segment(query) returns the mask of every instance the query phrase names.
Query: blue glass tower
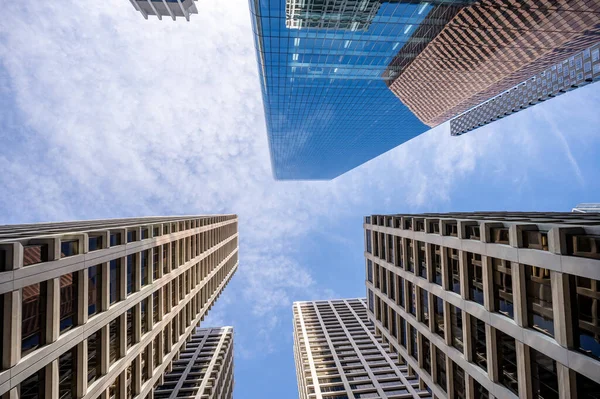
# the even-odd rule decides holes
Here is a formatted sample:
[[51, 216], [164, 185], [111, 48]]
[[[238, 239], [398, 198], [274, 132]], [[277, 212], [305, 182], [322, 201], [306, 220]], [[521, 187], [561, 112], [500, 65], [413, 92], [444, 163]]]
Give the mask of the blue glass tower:
[[[401, 1], [383, 2], [371, 0], [250, 0], [257, 53], [273, 172], [276, 179], [326, 180], [331, 179], [411, 139], [429, 129], [390, 91], [386, 83], [390, 78], [388, 67], [399, 55], [410, 59], [435, 36], [460, 7], [473, 1]], [[415, 48], [414, 52], [408, 51], [403, 47]]]

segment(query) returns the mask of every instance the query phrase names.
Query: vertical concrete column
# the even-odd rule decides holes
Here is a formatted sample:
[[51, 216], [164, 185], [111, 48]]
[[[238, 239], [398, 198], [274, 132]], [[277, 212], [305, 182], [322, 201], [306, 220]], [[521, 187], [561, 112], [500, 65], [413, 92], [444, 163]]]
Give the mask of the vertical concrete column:
[[139, 302], [138, 304], [134, 305], [133, 310], [133, 321], [132, 325], [133, 331], [133, 339], [135, 343], [140, 342], [141, 336], [141, 306]]
[[44, 370], [45, 374], [45, 378], [44, 382], [45, 386], [45, 399], [59, 399], [59, 378], [58, 359], [53, 360], [47, 365], [46, 365]]
[[412, 242], [412, 254], [414, 270], [413, 273], [418, 276], [419, 265], [418, 248], [417, 244], [417, 240], [413, 239]]
[[158, 343], [156, 350], [158, 351], [160, 363], [162, 363], [162, 360], [164, 356], [164, 338], [163, 334], [166, 333], [163, 331], [165, 330], [161, 331], [157, 334], [157, 345]]
[[[434, 325], [435, 327], [435, 321], [434, 304], [435, 296], [431, 293], [427, 292], [428, 298], [428, 309], [427, 309], [429, 317], [430, 322], [429, 323], [429, 329], [433, 334], [435, 330]], [[434, 346], [433, 343], [432, 346]], [[430, 358], [433, 359], [433, 357]]]
[[469, 280], [467, 266], [467, 252], [465, 251], [459, 250], [459, 263], [460, 285], [461, 297], [465, 299], [469, 298], [468, 290], [470, 282]]
[[442, 285], [445, 290], [451, 290], [451, 284], [449, 276], [448, 253], [450, 249], [446, 247], [440, 246], [441, 267], [442, 271]]
[[117, 377], [119, 380], [118, 387], [117, 398], [127, 398], [127, 381], [126, 374], [127, 376], [127, 371], [125, 368]]
[[515, 339], [516, 347], [517, 369], [519, 397], [522, 398], [531, 398], [532, 396], [531, 382], [530, 355], [529, 349], [526, 345], [519, 341]]
[[137, 396], [141, 391], [142, 383], [141, 374], [142, 376], [141, 361], [141, 354], [139, 354], [133, 359], [132, 364], [135, 364], [132, 368], [132, 381], [131, 385], [133, 393]]
[[88, 344], [87, 339], [85, 339], [77, 345], [76, 356], [76, 361], [77, 373], [75, 373], [76, 383], [76, 393], [78, 398], [85, 396], [88, 386]]
[[446, 355], [446, 370], [447, 388], [448, 398], [453, 399], [454, 397], [453, 390], [454, 392], [454, 371], [452, 365], [454, 364], [448, 355]]
[[497, 339], [496, 329], [491, 327], [487, 322], [485, 326], [486, 330], [486, 349], [487, 363], [488, 375], [490, 380], [495, 382], [499, 381], [499, 373], [497, 361], [498, 356]]
[[471, 323], [471, 316], [468, 312], [462, 311], [462, 318], [463, 340], [463, 353], [467, 361], [473, 362], [473, 358], [471, 349], [473, 340], [471, 328], [470, 329]]
[[401, 259], [401, 263], [404, 269], [404, 270], [408, 270], [408, 250], [407, 239], [404, 237], [400, 238], [403, 250], [402, 249]]
[[489, 312], [493, 311], [494, 304], [493, 289], [493, 277], [492, 260], [489, 256], [482, 255], [482, 275], [483, 285], [484, 305], [485, 309]]
[[186, 239], [187, 256], [186, 260], [188, 260], [188, 261], [194, 258], [193, 252], [193, 248], [192, 241], [193, 236], [188, 236]]
[[474, 378], [465, 372], [464, 380], [465, 382], [465, 398], [472, 399], [480, 399], [475, 396], [475, 388], [474, 384], [475, 382]]
[[3, 350], [2, 353], [2, 369], [7, 369], [17, 364], [21, 357], [21, 342], [22, 334], [21, 330], [22, 308], [22, 290], [20, 289], [4, 294], [3, 309], [3, 327], [1, 330]]
[[433, 245], [429, 243], [425, 243], [425, 256], [427, 275], [427, 279], [430, 283], [434, 281], [434, 276], [433, 257], [434, 259], [433, 252]]
[[180, 301], [180, 292], [179, 279], [183, 278], [183, 276], [181, 273], [180, 275], [176, 277], [173, 281], [174, 283], [174, 287], [172, 287], [175, 291], [175, 297], [178, 304]]
[[118, 323], [119, 345], [119, 358], [126, 356], [127, 352], [127, 314], [126, 312], [118, 317]]
[[163, 319], [164, 315], [164, 299], [165, 301], [164, 294], [165, 292], [163, 287], [156, 291], [158, 295], [158, 307], [157, 311], [158, 315], [158, 319], [159, 321]]
[[557, 363], [557, 373], [558, 381], [559, 399], [577, 399], [576, 378], [576, 372], [570, 369], [566, 366], [558, 362]]
[[173, 327], [173, 323], [171, 320], [166, 326], [163, 331], [164, 332], [162, 333], [167, 335], [166, 340], [167, 344], [167, 348], [166, 349], [167, 353], [170, 353], [172, 348], [172, 341]]
[[98, 398], [99, 399], [110, 399], [109, 395], [109, 391], [108, 389], [104, 389], [106, 390], [102, 391]]
[[158, 263], [157, 278], [159, 279], [163, 277], [163, 271], [164, 263], [162, 251], [163, 251], [163, 247], [162, 245], [158, 245], [152, 250], [158, 252]]
[[101, 290], [101, 300], [100, 307], [103, 312], [108, 309], [110, 305], [110, 266], [109, 262], [105, 262], [100, 265], [101, 275], [101, 282], [100, 286]]
[[511, 262], [512, 281], [515, 321], [519, 326], [523, 327], [527, 326], [527, 306], [525, 268], [517, 262]]
[[151, 295], [142, 300], [146, 302], [146, 322], [147, 330], [151, 332], [153, 325], [153, 299], [152, 295]]
[[156, 348], [155, 347], [155, 343], [154, 339], [149, 342], [149, 343], [146, 350], [147, 350], [147, 364], [148, 376], [151, 378], [154, 372], [154, 351], [158, 349]]
[[572, 309], [569, 279], [569, 275], [551, 270], [552, 307], [553, 307], [554, 328], [555, 332], [554, 337], [558, 344], [566, 348], [573, 347], [574, 343], [573, 334]]
[[422, 315], [422, 306], [423, 306], [421, 298], [421, 288], [415, 284], [413, 284], [413, 286], [415, 290], [415, 306], [417, 311], [416, 312], [416, 317], [419, 322], [424, 323], [424, 321]]
[[88, 317], [88, 303], [89, 281], [89, 274], [88, 267], [84, 269], [73, 273], [77, 273], [77, 303], [78, 307], [77, 312], [77, 324], [80, 325], [87, 323]]
[[[167, 268], [167, 273], [171, 272], [172, 268], [171, 259], [172, 259], [171, 250], [171, 244], [172, 243], [168, 242], [162, 245], [166, 246], [167, 252], [166, 262]], [[163, 265], [164, 267], [164, 262]]]
[[107, 373], [110, 366], [110, 352], [109, 329], [109, 325], [104, 325], [100, 330], [100, 345], [99, 349], [100, 355], [100, 373], [103, 374]]
[[1, 398], [2, 399], [19, 399], [19, 386], [18, 386], [11, 389], [7, 392], [2, 395]]
[[46, 331], [45, 342], [48, 344], [54, 342], [58, 339], [60, 326], [60, 278], [58, 277], [45, 281], [47, 294], [46, 301]]

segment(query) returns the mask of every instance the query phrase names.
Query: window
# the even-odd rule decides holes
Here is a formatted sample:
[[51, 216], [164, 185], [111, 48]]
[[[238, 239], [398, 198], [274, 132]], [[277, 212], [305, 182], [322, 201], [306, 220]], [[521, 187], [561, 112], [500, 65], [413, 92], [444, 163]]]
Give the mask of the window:
[[368, 302], [369, 310], [372, 312], [374, 312], [374, 295], [373, 293], [369, 288], [368, 293]]
[[127, 256], [127, 268], [126, 272], [127, 276], [127, 295], [129, 295], [133, 292], [134, 288], [133, 284], [134, 284], [134, 272], [136, 265], [136, 255], [138, 254], [131, 254]]
[[397, 330], [397, 316], [396, 312], [392, 310], [391, 313], [391, 333], [394, 338], [396, 338], [398, 337]]
[[113, 382], [109, 387], [109, 395], [108, 395], [110, 399], [117, 398], [119, 394], [120, 376], [121, 375], [117, 376]]
[[409, 271], [414, 273], [414, 263], [415, 265], [414, 256], [413, 244], [412, 240], [408, 239], [406, 240], [407, 246], [407, 252], [408, 260], [407, 271]]
[[470, 300], [474, 301], [482, 305], [484, 304], [483, 295], [483, 280], [482, 259], [480, 254], [478, 254], [467, 252], [467, 262], [468, 284], [469, 290], [468, 294]]
[[473, 379], [474, 383], [474, 390], [475, 394], [474, 397], [480, 399], [487, 399], [489, 398], [489, 394], [488, 390], [481, 385], [477, 380]]
[[122, 234], [119, 232], [111, 232], [110, 237], [110, 245], [111, 247], [119, 245], [122, 245]]
[[547, 232], [541, 231], [523, 231], [522, 234], [523, 247], [526, 248], [548, 251], [548, 241]]
[[429, 222], [429, 232], [435, 234], [439, 234], [440, 230], [439, 222], [438, 220], [434, 220]]
[[49, 260], [48, 255], [48, 244], [31, 244], [29, 245], [24, 245], [23, 252], [23, 266], [27, 266], [44, 262], [46, 262]]
[[441, 286], [442, 284], [442, 276], [441, 253], [441, 247], [438, 245], [432, 245], [432, 257], [435, 276], [434, 277], [434, 282], [439, 285]]
[[479, 225], [467, 225], [469, 226], [465, 226], [465, 239], [478, 240], [480, 240], [480, 229]]
[[109, 342], [110, 366], [120, 357], [119, 348], [119, 335], [118, 326], [119, 322], [118, 318], [109, 323]]
[[161, 362], [162, 356], [160, 355], [159, 348], [160, 338], [160, 334], [157, 334], [153, 341], [153, 347], [152, 345], [153, 353], [153, 364], [156, 369]]
[[382, 279], [381, 290], [384, 295], [387, 295], [387, 271], [385, 268], [381, 267], [377, 269], [380, 271]]
[[600, 259], [600, 236], [580, 235], [566, 235], [567, 249], [567, 255], [582, 257], [596, 259]]
[[21, 382], [19, 392], [20, 390], [19, 398], [26, 399], [45, 399], [45, 368], [41, 368], [40, 370], [32, 375]]
[[445, 229], [445, 235], [450, 236], [457, 237], [458, 235], [458, 226], [456, 221], [446, 221], [448, 222], [444, 223]]
[[445, 393], [447, 388], [446, 375], [446, 356], [439, 348], [435, 347], [436, 357], [436, 380], [437, 384], [441, 387]]
[[59, 399], [69, 399], [77, 397], [76, 386], [77, 378], [76, 380], [77, 370], [76, 371], [77, 363], [76, 358], [77, 360], [76, 348], [68, 351], [59, 357]]
[[148, 372], [149, 356], [148, 351], [149, 353], [149, 347], [147, 347], [142, 351], [141, 356], [141, 365], [140, 363], [141, 370], [142, 384], [148, 380], [149, 378]]
[[120, 300], [120, 277], [121, 259], [115, 259], [110, 261], [110, 282], [109, 286], [110, 290], [110, 304], [113, 304]]
[[77, 324], [77, 298], [78, 294], [77, 289], [77, 278], [78, 274], [75, 272], [64, 275], [60, 277], [60, 334], [67, 331]]
[[449, 248], [447, 248], [447, 264], [449, 276], [450, 286], [451, 290], [456, 293], [460, 295], [460, 276], [459, 255], [458, 250]]
[[61, 240], [61, 258], [63, 258], [73, 256], [78, 254], [79, 242], [78, 240]]
[[417, 336], [417, 330], [409, 324], [410, 333], [409, 335], [411, 348], [410, 352], [412, 357], [416, 360], [418, 359], [418, 355]]
[[420, 312], [421, 322], [428, 326], [429, 326], [429, 316], [428, 297], [428, 293], [425, 289], [419, 288], [419, 290], [421, 297], [421, 301]]
[[496, 243], [500, 244], [509, 245], [509, 228], [505, 227], [498, 227], [494, 228], [490, 228], [490, 240], [492, 243]]
[[407, 348], [407, 328], [406, 321], [404, 318], [400, 317], [400, 343], [402, 347]]
[[421, 339], [422, 343], [422, 349], [421, 353], [423, 358], [423, 368], [427, 373], [431, 375], [431, 368], [430, 347], [430, 343], [428, 339], [422, 335]]
[[404, 292], [405, 294], [404, 285], [404, 280], [402, 277], [398, 276], [397, 277], [398, 295], [398, 297], [397, 304], [403, 308], [405, 307], [405, 297]]
[[160, 252], [160, 247], [154, 247], [152, 251], [153, 251], [153, 261], [152, 272], [153, 280], [155, 280], [158, 278], [159, 258]]
[[461, 352], [463, 352], [463, 343], [462, 320], [462, 310], [452, 305], [450, 305], [450, 317], [452, 337], [452, 344], [455, 348]]
[[386, 273], [389, 273], [389, 279], [388, 277], [389, 285], [389, 291], [388, 295], [390, 299], [395, 301], [396, 295], [395, 289], [396, 291], [395, 284], [395, 275], [391, 272], [386, 271]]
[[491, 257], [493, 274], [493, 285], [494, 309], [498, 312], [508, 317], [513, 318], [514, 316], [513, 295], [512, 286], [512, 273], [510, 261], [493, 258]]
[[129, 230], [128, 232], [127, 230], [127, 241], [128, 243], [132, 242], [137, 241], [137, 231], [133, 230]]
[[149, 256], [149, 250], [145, 250], [140, 252], [141, 260], [141, 286], [144, 286], [148, 284], [148, 278]]
[[134, 308], [131, 308], [126, 311], [127, 334], [127, 349], [131, 348], [133, 346], [134, 340], [133, 332], [134, 328], [133, 329], [134, 312]]
[[165, 274], [169, 273], [168, 258], [168, 244], [163, 244], [165, 245], [162, 245], [163, 267], [163, 274]]
[[403, 255], [402, 238], [400, 237], [396, 237], [394, 238], [395, 242], [395, 249], [396, 253], [395, 258], [396, 260], [395, 265], [401, 268], [403, 268]]
[[408, 288], [408, 302], [409, 300], [408, 306], [410, 313], [414, 315], [415, 317], [417, 316], [416, 311], [416, 289], [414, 285], [410, 282], [407, 282]]
[[600, 281], [577, 276], [570, 276], [570, 282], [574, 299], [572, 302], [574, 306], [572, 305], [575, 346], [582, 353], [600, 360], [600, 332], [599, 328], [600, 312]]
[[143, 335], [148, 332], [147, 313], [147, 297], [140, 302], [141, 314], [141, 334]]
[[177, 251], [176, 253], [177, 242], [175, 241], [174, 240], [171, 244], [171, 269], [175, 269], [178, 265], [176, 261], [176, 257]]
[[531, 348], [530, 347], [531, 371], [531, 380], [532, 390], [534, 397], [547, 398], [558, 398], [558, 382], [556, 361]]
[[101, 312], [101, 306], [102, 290], [101, 285], [102, 281], [101, 272], [101, 265], [88, 267], [88, 316], [91, 316], [97, 313]]
[[516, 346], [515, 339], [510, 336], [505, 334], [499, 330], [496, 330], [497, 356], [499, 383], [517, 395], [518, 395], [518, 386], [517, 363]]
[[388, 240], [387, 247], [387, 252], [388, 250], [387, 257], [387, 261], [390, 263], [394, 264], [395, 261], [394, 256], [393, 240], [393, 236], [391, 235], [387, 235], [387, 242]]
[[471, 323], [471, 351], [472, 361], [476, 364], [482, 368], [487, 371], [487, 355], [486, 350], [487, 346], [486, 341], [486, 337], [485, 322], [473, 316], [470, 316]]
[[418, 272], [419, 276], [424, 278], [427, 279], [427, 275], [426, 252], [426, 247], [425, 243], [418, 241], [416, 241], [417, 251], [417, 260]]
[[22, 288], [22, 325], [21, 330], [22, 336], [21, 355], [24, 356], [32, 352], [37, 348], [45, 344], [46, 318], [46, 282], [38, 283]]
[[528, 320], [529, 326], [550, 336], [554, 336], [552, 301], [552, 296], [550, 276], [549, 270], [543, 268], [525, 265], [527, 300]]
[[101, 375], [100, 370], [100, 344], [101, 340], [99, 330], [89, 336], [88, 339], [87, 350], [88, 348], [88, 384], [91, 384], [93, 382]]
[[452, 362], [453, 374], [454, 396], [455, 399], [465, 399], [465, 376], [464, 372], [461, 367], [456, 364], [457, 363]]
[[443, 338], [444, 338], [444, 319], [443, 300], [435, 295], [433, 296], [434, 318], [434, 332]]
[[596, 399], [600, 398], [600, 383], [597, 381], [593, 381], [582, 375], [578, 373], [576, 374], [577, 396], [578, 399]]
[[88, 241], [88, 250], [89, 252], [101, 249], [103, 248], [103, 236], [99, 235], [100, 236], [89, 236]]
[[158, 291], [157, 291], [152, 294], [153, 308], [153, 321], [155, 324], [159, 322], [159, 300], [158, 295], [159, 295]]

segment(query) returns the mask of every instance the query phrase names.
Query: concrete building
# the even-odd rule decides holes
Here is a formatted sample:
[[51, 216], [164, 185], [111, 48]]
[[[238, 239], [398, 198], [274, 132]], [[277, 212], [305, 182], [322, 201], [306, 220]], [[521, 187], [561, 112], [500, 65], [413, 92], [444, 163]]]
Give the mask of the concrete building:
[[576, 206], [576, 207], [572, 209], [572, 212], [579, 213], [590, 213], [588, 212], [600, 213], [600, 203], [581, 203]]
[[3, 399], [32, 398], [151, 398], [153, 387], [158, 385], [164, 372], [218, 297], [238, 267], [238, 223], [236, 215], [138, 218], [5, 226], [0, 226], [0, 318], [2, 322], [0, 393]]
[[219, 327], [217, 328], [199, 328], [189, 337], [184, 346], [179, 352], [165, 375], [161, 384], [154, 391], [154, 399], [181, 398], [199, 398], [232, 399], [234, 382], [233, 371], [233, 327]]
[[300, 399], [382, 398], [431, 397], [429, 393], [421, 388], [417, 377], [394, 351], [390, 351], [390, 346], [383, 343], [381, 338], [375, 336], [373, 325], [367, 318], [365, 299], [341, 299], [327, 301], [297, 302], [293, 303], [294, 323], [294, 353]]
[[600, 398], [600, 214], [483, 212], [469, 213], [369, 216], [364, 219], [368, 318], [375, 323], [376, 334], [393, 347], [437, 398]]
[[175, 22], [176, 17], [184, 17], [188, 22], [190, 19], [190, 15], [199, 13], [194, 2], [198, 0], [129, 0], [135, 9], [140, 12], [145, 19], [148, 19], [149, 15], [157, 16], [160, 21], [163, 16], [171, 17]]

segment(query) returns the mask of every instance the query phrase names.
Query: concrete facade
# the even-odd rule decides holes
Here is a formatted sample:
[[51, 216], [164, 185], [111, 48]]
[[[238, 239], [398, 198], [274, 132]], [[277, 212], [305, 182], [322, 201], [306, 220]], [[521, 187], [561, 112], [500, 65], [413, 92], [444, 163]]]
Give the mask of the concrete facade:
[[30, 398], [105, 398], [152, 397], [153, 387], [159, 384], [165, 371], [170, 369], [172, 360], [214, 303], [238, 267], [237, 215], [201, 216], [159, 217], [5, 226], [0, 226], [0, 314], [3, 323], [1, 352], [0, 393], [3, 399]]
[[216, 328], [198, 328], [189, 338], [178, 354], [177, 359], [173, 360], [171, 370], [164, 377], [163, 383], [154, 390], [154, 398], [199, 398], [232, 399], [234, 382], [233, 371], [233, 327], [220, 327]]
[[131, 3], [137, 11], [141, 13], [144, 18], [147, 19], [149, 15], [157, 16], [160, 21], [163, 16], [171, 17], [174, 22], [177, 17], [184, 17], [188, 22], [190, 19], [190, 15], [199, 13], [194, 2], [198, 0], [130, 0]]
[[366, 280], [369, 319], [375, 323], [376, 333], [394, 348], [437, 398], [600, 398], [600, 214], [550, 213], [469, 213], [369, 216], [364, 221], [365, 236]]
[[418, 378], [414, 373], [410, 373], [407, 366], [398, 355], [390, 351], [390, 347], [382, 342], [381, 338], [374, 335], [373, 325], [367, 318], [366, 304], [365, 299], [340, 299], [325, 301], [299, 302], [293, 303], [294, 323], [294, 353], [300, 399], [387, 398], [431, 397], [428, 392], [421, 389]]

